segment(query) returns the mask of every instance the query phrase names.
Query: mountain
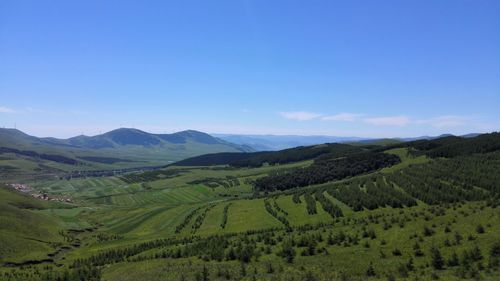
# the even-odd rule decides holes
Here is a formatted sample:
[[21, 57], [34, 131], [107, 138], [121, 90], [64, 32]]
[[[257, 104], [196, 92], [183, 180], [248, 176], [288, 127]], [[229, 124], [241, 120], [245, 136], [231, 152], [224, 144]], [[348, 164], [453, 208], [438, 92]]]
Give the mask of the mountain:
[[308, 146], [326, 143], [336, 143], [355, 142], [365, 140], [369, 140], [369, 138], [351, 137], [321, 136], [310, 136], [288, 135], [246, 135], [224, 134], [212, 134], [216, 137], [236, 144], [249, 146], [258, 151], [273, 151], [286, 149], [301, 146]]
[[[425, 136], [402, 138], [373, 138], [351, 137], [325, 136], [276, 135], [249, 135], [227, 134], [213, 134], [213, 136], [232, 143], [249, 147], [256, 151], [275, 151], [302, 146], [308, 146], [326, 143], [347, 143], [355, 145], [365, 145], [369, 144], [374, 145], [388, 145], [403, 142], [422, 140], [429, 140], [441, 138], [454, 135], [448, 134], [444, 134], [437, 136]], [[472, 138], [477, 136], [480, 134], [474, 133], [460, 136], [464, 138]]]
[[34, 171], [44, 170], [53, 172], [63, 170], [67, 171], [98, 170], [152, 166], [160, 166], [191, 157], [209, 153], [230, 152], [250, 152], [254, 150], [250, 147], [236, 144], [214, 137], [205, 133], [191, 130], [168, 134], [154, 134], [131, 128], [121, 128], [100, 135], [92, 136], [86, 136], [82, 135], [66, 139], [48, 138], [40, 138], [32, 136], [15, 129], [0, 129], [0, 175], [2, 170], [17, 171], [23, 170]]

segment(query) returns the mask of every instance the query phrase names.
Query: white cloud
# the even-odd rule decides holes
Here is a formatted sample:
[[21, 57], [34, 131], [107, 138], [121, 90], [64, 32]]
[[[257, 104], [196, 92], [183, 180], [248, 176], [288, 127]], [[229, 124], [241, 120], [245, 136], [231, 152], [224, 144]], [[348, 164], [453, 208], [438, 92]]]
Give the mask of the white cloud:
[[467, 124], [470, 119], [471, 118], [459, 116], [446, 115], [448, 116], [439, 116], [434, 118], [426, 119], [419, 120], [415, 121], [415, 124], [425, 125], [429, 125], [437, 128], [454, 127], [465, 125]]
[[363, 114], [344, 113], [339, 113], [339, 114], [323, 116], [321, 119], [325, 121], [337, 121], [352, 122], [357, 120]]
[[296, 111], [294, 112], [280, 112], [280, 114], [283, 118], [293, 120], [302, 121], [306, 121], [316, 119], [322, 116], [322, 114], [315, 113], [311, 112], [303, 111]]
[[472, 125], [473, 118], [465, 116], [447, 115], [440, 116], [423, 119], [410, 118], [410, 117], [404, 115], [386, 116], [372, 116], [370, 117], [365, 114], [355, 113], [341, 113], [329, 115], [306, 111], [292, 111], [288, 112], [280, 112], [281, 117], [291, 120], [302, 121], [319, 120], [324, 121], [347, 122], [363, 122], [371, 125], [380, 126], [393, 126], [398, 127], [423, 125], [440, 129], [458, 127], [468, 125]]
[[0, 106], [0, 113], [16, 113], [16, 110], [6, 107]]
[[404, 126], [409, 124], [410, 123], [410, 119], [408, 117], [404, 116], [386, 116], [384, 117], [380, 117], [368, 118], [364, 119], [365, 122], [373, 125], [382, 126]]

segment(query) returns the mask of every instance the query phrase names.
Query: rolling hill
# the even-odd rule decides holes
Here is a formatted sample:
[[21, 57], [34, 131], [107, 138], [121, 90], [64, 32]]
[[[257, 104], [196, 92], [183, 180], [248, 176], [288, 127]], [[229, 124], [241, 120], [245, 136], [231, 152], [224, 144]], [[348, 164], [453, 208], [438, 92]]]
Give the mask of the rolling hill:
[[[0, 280], [298, 280], [497, 280], [500, 276], [500, 213], [500, 134], [492, 133], [469, 137], [444, 136], [440, 138], [379, 145], [322, 144], [270, 152], [236, 153], [218, 153], [194, 157], [160, 169], [110, 176], [30, 181], [29, 185], [35, 190], [55, 198], [59, 196], [72, 199], [70, 205], [54, 205], [50, 202], [35, 201], [27, 196], [0, 189], [0, 217], [8, 222], [3, 227], [5, 234], [0, 236], [0, 245], [9, 244], [1, 254], [3, 264], [0, 268]], [[128, 143], [146, 142], [148, 146], [156, 146], [155, 140], [139, 133], [123, 139], [122, 133], [105, 136], [114, 146], [134, 146]], [[34, 256], [29, 253], [32, 243], [38, 248]], [[33, 223], [33, 235], [27, 230]], [[12, 237], [16, 230], [21, 237]]]
[[249, 147], [238, 145], [216, 138], [204, 133], [190, 130], [171, 134], [152, 134], [136, 129], [122, 128], [95, 136], [79, 136], [67, 139], [45, 138], [40, 138], [28, 135], [16, 129], [0, 129], [0, 174], [27, 173], [55, 173], [59, 171], [87, 171], [119, 169], [164, 165], [187, 158], [208, 153], [223, 152], [244, 152], [253, 151]]

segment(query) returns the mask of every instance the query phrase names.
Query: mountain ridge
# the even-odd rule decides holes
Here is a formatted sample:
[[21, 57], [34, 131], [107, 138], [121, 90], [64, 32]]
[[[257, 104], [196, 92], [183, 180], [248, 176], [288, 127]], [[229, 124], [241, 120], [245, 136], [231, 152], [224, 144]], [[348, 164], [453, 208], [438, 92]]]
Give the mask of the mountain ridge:
[[[295, 147], [316, 145], [326, 143], [348, 143], [353, 144], [357, 143], [362, 144], [382, 143], [395, 142], [393, 143], [420, 140], [430, 140], [448, 136], [456, 136], [452, 134], [443, 134], [436, 136], [401, 137], [385, 138], [362, 137], [350, 136], [344, 137], [340, 136], [318, 135], [280, 135], [264, 134], [260, 135], [248, 134], [211, 134], [215, 137], [234, 143], [251, 147], [257, 151], [276, 151]], [[460, 137], [469, 138], [479, 135], [477, 132], [464, 135], [456, 135]]]
[[64, 139], [48, 137], [39, 138], [25, 133], [16, 129], [0, 129], [0, 152], [2, 159], [0, 166], [8, 167], [8, 169], [27, 174], [33, 174], [41, 170], [48, 172], [59, 171], [77, 171], [123, 169], [166, 165], [175, 161], [210, 153], [229, 152], [250, 152], [254, 150], [249, 147], [235, 144], [213, 137], [208, 134], [193, 130], [189, 130], [168, 134], [154, 134], [132, 128], [120, 128], [94, 136], [88, 136], [82, 135]]

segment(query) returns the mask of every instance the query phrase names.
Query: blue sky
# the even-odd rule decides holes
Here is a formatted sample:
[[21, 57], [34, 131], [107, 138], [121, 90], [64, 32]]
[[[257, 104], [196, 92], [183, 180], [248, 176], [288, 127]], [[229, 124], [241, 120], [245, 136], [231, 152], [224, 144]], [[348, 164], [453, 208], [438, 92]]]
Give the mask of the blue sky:
[[5, 0], [0, 2], [0, 126], [17, 128], [38, 136], [66, 137], [82, 133], [90, 135], [119, 127], [135, 127], [157, 133], [194, 129], [213, 133], [326, 135], [376, 137], [435, 135], [443, 133], [459, 134], [500, 130], [500, 1], [467, 0], [347, 1], [253, 1], [247, 0], [185, 1], [81, 1]]

